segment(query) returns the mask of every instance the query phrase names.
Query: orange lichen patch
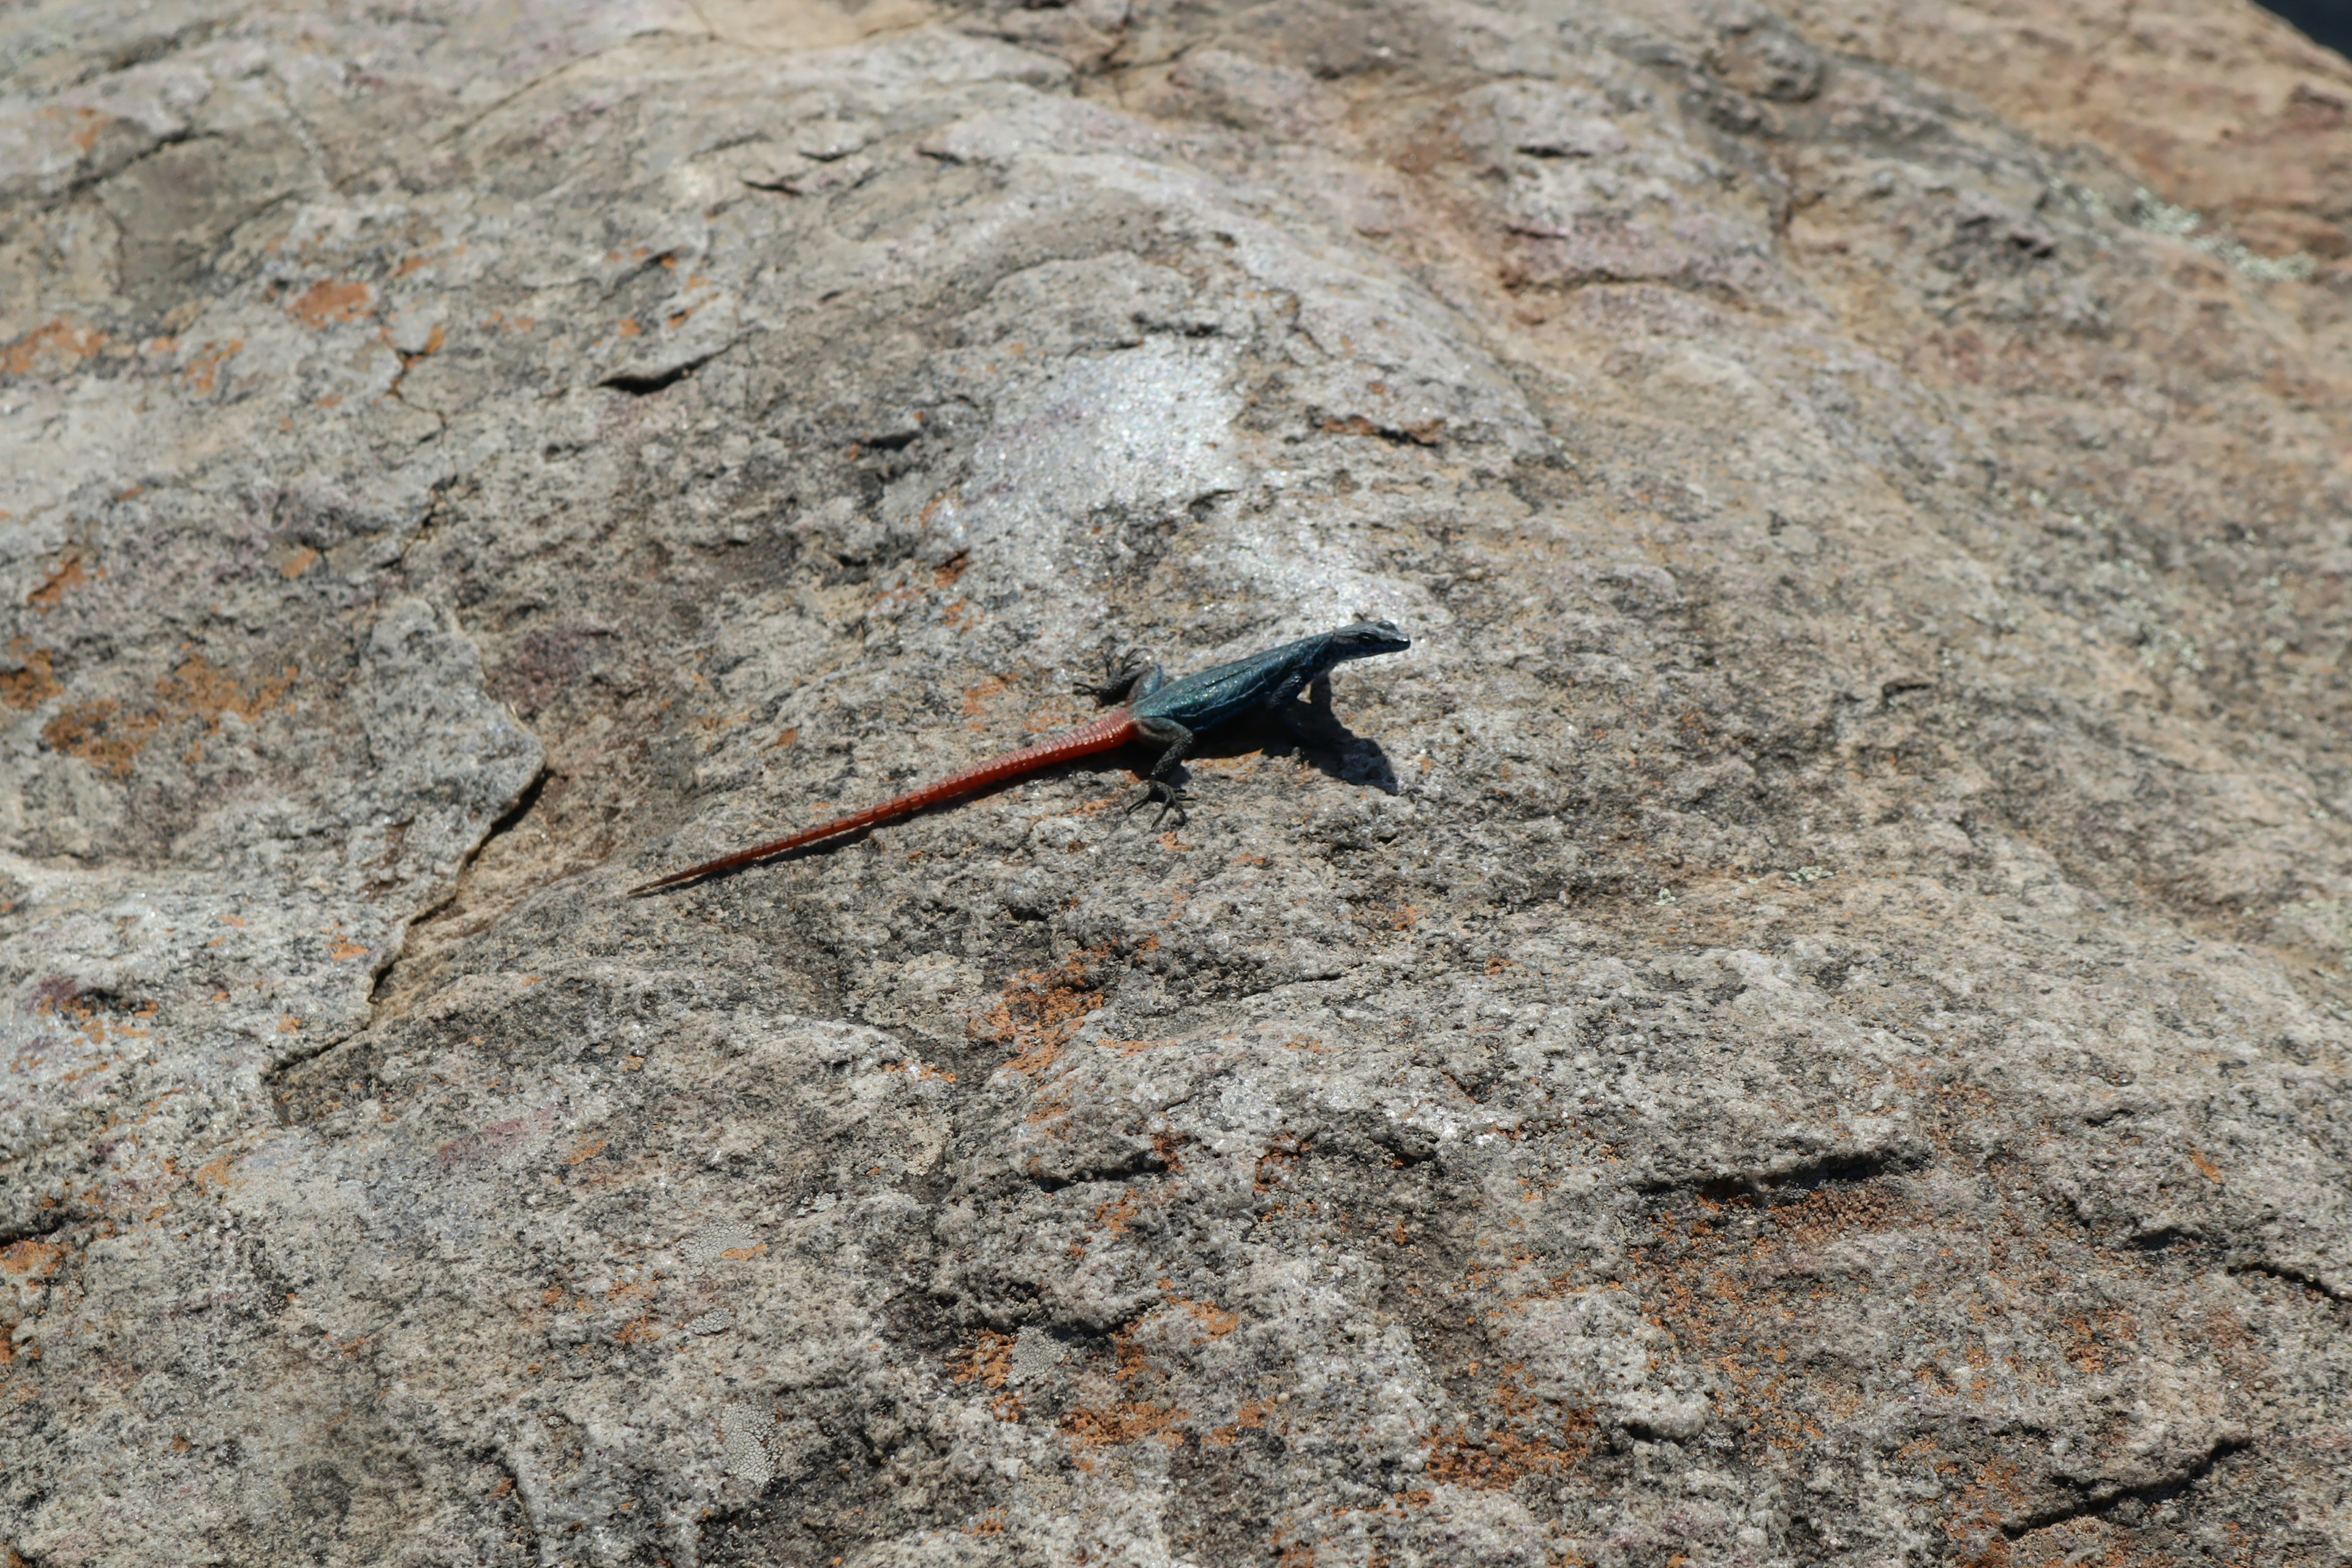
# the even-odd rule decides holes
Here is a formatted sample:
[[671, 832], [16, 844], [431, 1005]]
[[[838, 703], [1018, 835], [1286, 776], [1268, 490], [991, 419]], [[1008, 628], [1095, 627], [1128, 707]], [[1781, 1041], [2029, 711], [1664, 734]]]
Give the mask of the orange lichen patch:
[[1059, 1426], [1065, 1436], [1083, 1447], [1097, 1447], [1125, 1445], [1154, 1437], [1172, 1447], [1181, 1446], [1184, 1438], [1179, 1426], [1188, 1418], [1189, 1412], [1139, 1402], [1124, 1403], [1100, 1409], [1076, 1409], [1063, 1415]]
[[[100, 110], [85, 107], [77, 107], [68, 112], [76, 124], [68, 136], [78, 150], [86, 153], [93, 150], [110, 124], [113, 123], [113, 118]], [[17, 1564], [12, 1561], [7, 1568], [17, 1568]]]
[[1211, 1340], [1219, 1339], [1235, 1331], [1239, 1322], [1238, 1315], [1211, 1303], [1201, 1302], [1179, 1297], [1171, 1299], [1171, 1304], [1183, 1310], [1198, 1322]]
[[160, 720], [152, 713], [118, 717], [121, 706], [110, 699], [70, 705], [58, 712], [42, 730], [43, 740], [53, 751], [82, 760], [117, 778], [127, 777]]
[[2084, 1373], [2095, 1375], [2105, 1371], [2109, 1360], [2137, 1347], [2138, 1336], [2136, 1320], [2123, 1307], [2112, 1305], [2094, 1311], [2067, 1315], [2056, 1321], [2065, 1335], [2064, 1353], [2069, 1361]]
[[1265, 1430], [1276, 1404], [1270, 1397], [1246, 1403], [1240, 1409], [1233, 1424], [1213, 1429], [1203, 1440], [1205, 1447], [1226, 1447], [1234, 1443], [1243, 1430]]
[[1098, 1205], [1094, 1216], [1094, 1223], [1115, 1236], [1124, 1235], [1135, 1213], [1136, 1207], [1133, 1193], [1122, 1193], [1118, 1202]]
[[26, 603], [46, 614], [57, 608], [67, 592], [84, 584], [88, 579], [81, 558], [76, 554], [68, 554], [47, 573], [43, 584], [27, 595]]
[[2004, 1522], [2032, 1510], [2036, 1500], [2033, 1491], [2021, 1482], [2017, 1467], [1998, 1458], [1983, 1465], [1970, 1483], [1956, 1496], [1953, 1510], [1941, 1523], [1946, 1535], [1977, 1549], [1966, 1561], [1989, 1565], [2008, 1561], [2010, 1543], [2005, 1538]]
[[[112, 1036], [132, 1038], [150, 1038], [151, 1031], [135, 1026], [134, 1021], [152, 1019], [159, 1010], [159, 1004], [151, 1001], [133, 1008], [121, 1005], [89, 999], [69, 991], [42, 995], [35, 1011], [67, 1023], [88, 1046], [102, 1045]], [[93, 1066], [66, 1076], [68, 1082], [97, 1068]], [[41, 1058], [35, 1058], [31, 1065], [37, 1065]]]
[[1164, 1169], [1171, 1174], [1181, 1174], [1185, 1167], [1177, 1151], [1191, 1140], [1188, 1134], [1160, 1132], [1151, 1136], [1150, 1142]]
[[174, 710], [205, 721], [207, 734], [217, 734], [223, 715], [233, 712], [251, 723], [283, 700], [297, 676], [295, 667], [288, 667], [281, 677], [248, 684], [240, 682], [197, 655], [159, 680], [154, 691], [161, 710], [127, 713], [111, 699], [72, 705], [61, 710], [43, 731], [44, 740], [57, 752], [79, 758], [118, 777], [128, 776], [135, 761], [168, 713]]
[[183, 372], [197, 395], [208, 395], [214, 391], [221, 364], [242, 349], [245, 341], [238, 337], [223, 343], [210, 342], [192, 356]]
[[60, 693], [64, 688], [53, 676], [53, 652], [31, 647], [22, 637], [10, 642], [10, 652], [21, 668], [0, 673], [0, 701], [18, 710], [28, 710]]
[[972, 1345], [950, 1362], [951, 1381], [959, 1384], [975, 1383], [989, 1390], [1002, 1389], [1009, 1377], [1015, 1338], [1014, 1334], [982, 1330]]
[[337, 282], [321, 279], [293, 302], [289, 310], [308, 325], [317, 328], [356, 321], [367, 313], [373, 292], [369, 285], [362, 281]]
[[281, 701], [298, 676], [297, 667], [287, 666], [281, 676], [247, 684], [217, 668], [199, 655], [192, 658], [157, 683], [156, 697], [167, 708], [178, 707], [205, 721], [208, 733], [217, 733], [222, 715], [233, 712], [251, 724]]
[[2190, 1162], [2206, 1178], [2216, 1182], [2221, 1181], [2221, 1168], [2199, 1151], [2192, 1149], [2188, 1152]]
[[55, 1274], [68, 1254], [67, 1247], [27, 1237], [0, 1248], [0, 1272], [28, 1280], [47, 1279]]
[[965, 1527], [964, 1533], [974, 1535], [991, 1535], [1002, 1533], [1006, 1524], [1006, 1514], [1003, 1508], [992, 1509], [979, 1516], [971, 1524]]
[[53, 375], [96, 357], [106, 346], [105, 335], [93, 330], [77, 329], [62, 318], [41, 326], [0, 351], [0, 374], [10, 376]]
[[1132, 1056], [1160, 1047], [1176, 1044], [1175, 1040], [1151, 1040], [1148, 1039], [1128, 1040], [1103, 1038], [1093, 1042], [1097, 1046], [1124, 1057]]
[[1052, 1065], [1059, 1054], [1058, 1042], [1039, 1041], [1031, 1044], [1004, 1064], [1004, 1069], [1022, 1076], [1034, 1076]]
[[1005, 677], [991, 677], [967, 689], [963, 695], [961, 712], [966, 717], [974, 717], [982, 713], [986, 703], [1012, 685], [1010, 679]]
[[339, 926], [331, 926], [324, 929], [324, 933], [330, 938], [329, 953], [333, 960], [341, 962], [367, 956], [372, 950], [364, 945], [351, 942]]
[[1023, 972], [1007, 986], [996, 1006], [970, 1026], [971, 1034], [1019, 1050], [1004, 1068], [1027, 1076], [1041, 1072], [1057, 1058], [1061, 1047], [1076, 1033], [1088, 1015], [1104, 1005], [1100, 992], [1085, 988], [1087, 959], [1100, 957], [1100, 950], [1073, 956], [1058, 972]]
[[301, 577], [320, 557], [315, 549], [302, 546], [291, 552], [278, 566], [281, 576], [290, 581]]
[[1253, 1191], [1261, 1194], [1266, 1194], [1286, 1179], [1288, 1169], [1303, 1155], [1313, 1148], [1312, 1140], [1293, 1143], [1280, 1137], [1261, 1154], [1254, 1169]]
[[1130, 1384], [1154, 1372], [1146, 1348], [1138, 1339], [1139, 1324], [1111, 1334], [1110, 1342], [1115, 1363], [1114, 1378], [1122, 1384]]
[[609, 1140], [596, 1139], [575, 1147], [565, 1157], [566, 1165], [576, 1166], [595, 1156], [609, 1146]]
[[1550, 1420], [1496, 1426], [1475, 1437], [1465, 1427], [1431, 1440], [1424, 1473], [1431, 1480], [1478, 1489], [1505, 1489], [1528, 1476], [1557, 1475], [1572, 1468], [1590, 1454], [1594, 1424], [1590, 1411], [1561, 1410]]

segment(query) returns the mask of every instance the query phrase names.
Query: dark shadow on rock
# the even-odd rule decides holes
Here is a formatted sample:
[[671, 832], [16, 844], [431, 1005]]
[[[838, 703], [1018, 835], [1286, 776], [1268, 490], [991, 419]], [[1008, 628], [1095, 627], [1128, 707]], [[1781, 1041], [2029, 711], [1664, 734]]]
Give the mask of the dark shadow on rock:
[[1269, 755], [1297, 754], [1325, 775], [1346, 784], [1372, 787], [1392, 796], [1400, 792], [1399, 781], [1388, 755], [1377, 741], [1352, 732], [1334, 711], [1328, 677], [1317, 679], [1301, 698], [1279, 712], [1242, 720], [1212, 735], [1190, 753], [1195, 757], [1224, 758], [1263, 752]]

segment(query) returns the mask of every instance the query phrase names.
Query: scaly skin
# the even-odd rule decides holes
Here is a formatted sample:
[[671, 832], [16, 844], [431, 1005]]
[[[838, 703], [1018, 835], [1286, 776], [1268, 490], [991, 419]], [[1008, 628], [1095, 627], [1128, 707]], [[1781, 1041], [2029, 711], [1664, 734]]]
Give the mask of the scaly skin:
[[1307, 685], [1344, 661], [1403, 650], [1411, 641], [1388, 622], [1360, 621], [1168, 682], [1158, 664], [1129, 664], [1100, 686], [1083, 689], [1105, 704], [1125, 700], [1125, 705], [1086, 725], [1029, 748], [1006, 753], [878, 805], [685, 869], [629, 889], [629, 897], [642, 896], [741, 868], [788, 851], [891, 821], [1022, 775], [1139, 740], [1160, 748], [1160, 756], [1145, 779], [1144, 791], [1129, 811], [1158, 800], [1162, 819], [1172, 808], [1184, 820], [1169, 777], [1202, 732], [1254, 711], [1282, 712]]

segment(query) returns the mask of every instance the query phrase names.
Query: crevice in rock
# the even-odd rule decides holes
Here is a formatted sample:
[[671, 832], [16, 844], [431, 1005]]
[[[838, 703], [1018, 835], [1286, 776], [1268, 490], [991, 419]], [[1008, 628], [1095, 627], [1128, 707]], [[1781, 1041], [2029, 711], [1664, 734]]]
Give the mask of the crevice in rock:
[[[356, 1037], [364, 1030], [352, 1031], [323, 1039], [309, 1048], [293, 1053], [273, 1062], [261, 1075], [261, 1082], [266, 1087], [275, 1085], [287, 1074], [331, 1052]], [[278, 1120], [282, 1123], [285, 1120], [281, 1110]]]
[[38, 1240], [58, 1233], [70, 1223], [71, 1215], [67, 1206], [60, 1205], [27, 1223], [16, 1226], [0, 1226], [0, 1247], [13, 1247], [22, 1242]]
[[553, 775], [552, 767], [543, 763], [511, 805], [492, 823], [484, 836], [468, 853], [459, 869], [460, 879], [468, 871], [491, 842], [516, 827], [538, 804], [546, 784]]
[[410, 919], [403, 929], [402, 939], [375, 978], [370, 993], [371, 1008], [381, 1008], [406, 949], [408, 933], [419, 925], [433, 919], [457, 902], [465, 887], [467, 878], [488, 845], [520, 824], [536, 806], [549, 780], [554, 776], [554, 768], [544, 763], [505, 812], [496, 818], [464, 857], [445, 894]]
[[2232, 1276], [2250, 1273], [2263, 1274], [2308, 1289], [2330, 1300], [2341, 1303], [2352, 1303], [2352, 1295], [2332, 1288], [2315, 1275], [2291, 1267], [2259, 1260], [2228, 1266], [2225, 1271]]
[[1170, 1168], [1165, 1158], [1155, 1152], [1141, 1153], [1118, 1165], [1077, 1171], [1067, 1176], [1057, 1176], [1034, 1171], [1021, 1172], [1022, 1180], [1042, 1192], [1055, 1193], [1075, 1185], [1097, 1183], [1120, 1183], [1169, 1174]]
[[76, 88], [104, 75], [117, 73], [158, 61], [186, 49], [205, 44], [226, 25], [222, 20], [207, 18], [190, 22], [175, 29], [135, 39], [92, 62], [89, 68], [74, 75], [64, 85]]
[[2011, 1541], [2082, 1518], [2104, 1516], [2132, 1501], [2155, 1503], [2168, 1500], [2189, 1490], [2231, 1455], [2252, 1447], [2250, 1440], [2231, 1438], [2217, 1442], [2206, 1454], [2181, 1474], [2135, 1487], [2094, 1491], [2075, 1502], [2031, 1514], [2021, 1521], [2001, 1524], [2003, 1534]]
[[1827, 1186], [1861, 1184], [1917, 1170], [1927, 1163], [1921, 1153], [1896, 1150], [1834, 1154], [1777, 1171], [1755, 1168], [1725, 1175], [1663, 1178], [1643, 1184], [1640, 1190], [1649, 1194], [1690, 1190], [1717, 1202], [1730, 1202], [1745, 1196], [1759, 1209], [1770, 1209], [1775, 1192], [1807, 1193]]
[[723, 347], [664, 370], [644, 374], [621, 374], [603, 378], [595, 384], [635, 396], [645, 396], [656, 394], [688, 377], [725, 352]]
[[1444, 419], [1434, 418], [1402, 426], [1378, 423], [1360, 415], [1342, 416], [1310, 406], [1306, 415], [1310, 431], [1331, 435], [1370, 437], [1394, 446], [1429, 447], [1440, 444], [1446, 432]]

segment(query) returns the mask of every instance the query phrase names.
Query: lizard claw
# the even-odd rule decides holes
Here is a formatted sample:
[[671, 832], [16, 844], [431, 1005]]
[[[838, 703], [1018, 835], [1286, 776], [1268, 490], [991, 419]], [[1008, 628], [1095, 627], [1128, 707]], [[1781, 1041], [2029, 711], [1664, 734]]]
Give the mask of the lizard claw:
[[1072, 689], [1075, 694], [1090, 698], [1101, 705], [1108, 705], [1126, 699], [1139, 676], [1150, 667], [1140, 649], [1131, 648], [1115, 659], [1106, 652], [1103, 680], [1097, 682], [1079, 681]]
[[1156, 801], [1160, 804], [1160, 810], [1152, 825], [1156, 830], [1172, 811], [1176, 818], [1176, 826], [1180, 827], [1188, 820], [1188, 816], [1172, 787], [1160, 780], [1147, 781], [1141, 795], [1126, 808], [1125, 816]]

